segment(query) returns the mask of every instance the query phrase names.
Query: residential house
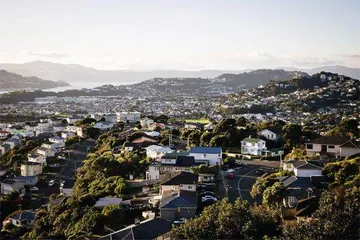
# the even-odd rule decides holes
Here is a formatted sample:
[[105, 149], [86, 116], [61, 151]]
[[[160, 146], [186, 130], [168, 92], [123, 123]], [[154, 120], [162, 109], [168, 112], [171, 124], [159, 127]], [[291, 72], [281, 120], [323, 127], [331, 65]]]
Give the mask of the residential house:
[[179, 192], [180, 190], [196, 192], [196, 186], [198, 182], [198, 174], [196, 174], [189, 172], [181, 171], [172, 176], [168, 179], [162, 182], [160, 186], [160, 195], [168, 195], [165, 193], [170, 193]]
[[80, 137], [82, 138], [85, 137], [85, 134], [83, 130], [85, 128], [81, 127], [77, 127], [77, 129], [76, 134]]
[[183, 171], [190, 171], [191, 166], [196, 166], [195, 159], [193, 156], [188, 156], [188, 152], [182, 152], [178, 153], [174, 152], [175, 153], [166, 153], [165, 155], [161, 157], [160, 161], [155, 161], [151, 164], [150, 164], [147, 172], [146, 173], [146, 178], [149, 180], [160, 179], [163, 175], [167, 173], [171, 173]]
[[246, 138], [241, 141], [241, 150], [242, 154], [246, 154], [253, 155], [261, 156], [263, 151], [267, 149], [266, 147], [266, 143], [264, 140], [256, 138]]
[[65, 147], [65, 139], [61, 137], [57, 136], [56, 136], [49, 138], [49, 141], [52, 143], [56, 144], [58, 149], [59, 148]]
[[122, 198], [106, 197], [105, 198], [101, 198], [96, 202], [94, 206], [97, 207], [103, 207], [111, 205], [115, 205], [119, 206], [122, 200]]
[[154, 121], [153, 119], [145, 118], [140, 120], [141, 127], [146, 128], [148, 128], [149, 125], [155, 122]]
[[79, 127], [76, 126], [70, 125], [66, 127], [65, 130], [69, 132], [77, 133], [77, 128]]
[[130, 122], [138, 122], [140, 121], [140, 117], [141, 113], [139, 112], [118, 112], [116, 113], [117, 117], [117, 122], [125, 122], [123, 123]]
[[50, 142], [46, 142], [41, 145], [42, 148], [46, 148], [52, 150], [56, 153], [60, 151], [60, 148], [59, 148], [57, 143]]
[[154, 159], [158, 158], [162, 156], [166, 153], [172, 152], [173, 150], [171, 148], [165, 147], [155, 145], [151, 145], [145, 148], [146, 150], [147, 157], [153, 158]]
[[309, 178], [300, 177], [292, 176], [283, 176], [285, 177], [280, 177], [278, 180], [282, 183], [285, 189], [285, 196], [283, 199], [284, 206], [293, 208], [294, 207], [295, 207], [300, 200], [308, 198], [314, 196], [318, 194], [315, 186], [310, 182]]
[[21, 164], [20, 168], [21, 170], [21, 176], [37, 176], [41, 174], [42, 174], [43, 170], [43, 165], [42, 163], [34, 162], [29, 162]]
[[10, 179], [6, 179], [1, 182], [1, 193], [4, 194], [10, 194], [15, 191], [19, 192], [20, 193], [24, 187], [24, 183], [16, 181]]
[[14, 225], [18, 227], [27, 226], [32, 226], [35, 220], [35, 212], [28, 210], [23, 210], [25, 211], [21, 211], [9, 217], [9, 221]]
[[210, 165], [221, 165], [222, 161], [222, 148], [220, 147], [191, 147], [189, 151], [189, 156], [193, 156], [194, 157], [196, 162], [200, 162], [204, 161], [205, 164], [206, 162]]
[[278, 141], [280, 139], [280, 135], [279, 131], [272, 129], [265, 129], [263, 130], [258, 132], [258, 136], [261, 137], [263, 137], [269, 140], [274, 141]]
[[[349, 139], [342, 137], [328, 137], [324, 136], [313, 140], [309, 143], [306, 144], [306, 151], [308, 156], [315, 155], [325, 155], [336, 156], [340, 155], [340, 146], [348, 142], [350, 140]], [[343, 154], [345, 154], [346, 150], [345, 150]]]
[[61, 125], [56, 125], [52, 126], [53, 129], [53, 133], [58, 133], [64, 131], [66, 129], [66, 125], [63, 125], [59, 124]]
[[69, 124], [73, 124], [78, 121], [82, 119], [81, 117], [77, 116], [74, 116], [70, 117], [66, 118], [66, 119], [68, 123]]
[[160, 136], [160, 132], [154, 131], [149, 132], [145, 131], [144, 132], [145, 134], [151, 137], [154, 137], [155, 138]]
[[25, 185], [32, 186], [36, 185], [38, 181], [38, 177], [36, 176], [17, 176], [12, 179], [12, 180], [23, 183]]
[[75, 134], [74, 132], [67, 131], [69, 132], [63, 132], [61, 133], [61, 137], [65, 139], [66, 140], [76, 135]]
[[104, 117], [107, 122], [116, 123], [117, 121], [117, 115], [115, 114], [106, 114], [108, 115], [104, 115]]
[[46, 157], [44, 155], [38, 154], [28, 154], [28, 161], [31, 162], [40, 163], [44, 165], [46, 165]]
[[43, 155], [45, 158], [50, 157], [56, 156], [55, 155], [55, 151], [52, 149], [50, 148], [40, 147], [36, 149], [36, 153], [39, 154]]
[[170, 240], [170, 233], [172, 226], [171, 222], [161, 218], [151, 218], [126, 227], [118, 231], [113, 232], [98, 239], [101, 240], [116, 240], [114, 239], [123, 240], [145, 240], [143, 239], [150, 240]]
[[114, 123], [112, 122], [107, 121], [104, 121], [96, 123], [93, 127], [99, 129], [101, 131], [103, 131], [111, 129], [114, 125]]
[[53, 126], [61, 124], [62, 119], [56, 118], [52, 118], [48, 119], [48, 121], [49, 125]]
[[143, 137], [138, 138], [133, 140], [132, 143], [135, 144], [140, 147], [147, 147], [151, 145], [153, 145], [157, 143], [158, 143], [158, 141], [154, 139], [142, 136]]
[[160, 208], [160, 217], [169, 221], [174, 221], [179, 220], [183, 218], [188, 219], [194, 217], [196, 213], [198, 200], [197, 197], [197, 192], [180, 190], [178, 193], [174, 193], [167, 196], [163, 196], [160, 201], [159, 210]]
[[340, 151], [339, 156], [342, 157], [351, 156], [360, 153], [360, 146], [359, 142], [355, 141], [351, 140], [353, 141], [348, 141], [343, 144], [339, 146]]
[[322, 167], [319, 166], [314, 164], [307, 161], [298, 161], [293, 163], [294, 173], [296, 177], [305, 177], [318, 176], [322, 176]]
[[2, 130], [0, 130], [0, 140], [2, 140], [8, 138], [8, 137], [10, 134], [10, 132]]

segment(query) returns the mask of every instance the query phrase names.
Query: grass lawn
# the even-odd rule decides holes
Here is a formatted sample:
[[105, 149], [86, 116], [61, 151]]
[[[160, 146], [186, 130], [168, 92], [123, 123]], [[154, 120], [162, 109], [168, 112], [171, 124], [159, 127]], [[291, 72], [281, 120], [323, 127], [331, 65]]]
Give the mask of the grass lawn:
[[207, 124], [211, 122], [207, 119], [205, 118], [204, 118], [199, 118], [195, 119], [185, 119], [185, 122], [190, 123], [196, 123]]

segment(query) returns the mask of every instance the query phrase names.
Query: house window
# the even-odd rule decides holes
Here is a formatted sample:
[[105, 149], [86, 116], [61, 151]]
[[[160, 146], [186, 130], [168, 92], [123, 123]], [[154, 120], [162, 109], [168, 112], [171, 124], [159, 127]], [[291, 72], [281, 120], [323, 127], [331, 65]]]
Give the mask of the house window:
[[203, 154], [203, 158], [206, 158], [206, 154]]
[[313, 144], [307, 144], [307, 149], [313, 149]]
[[181, 183], [179, 186], [180, 188], [184, 186], [182, 185]]
[[328, 145], [329, 150], [330, 149], [334, 149], [336, 147], [333, 145]]
[[190, 185], [189, 184], [188, 189], [192, 189], [192, 186]]

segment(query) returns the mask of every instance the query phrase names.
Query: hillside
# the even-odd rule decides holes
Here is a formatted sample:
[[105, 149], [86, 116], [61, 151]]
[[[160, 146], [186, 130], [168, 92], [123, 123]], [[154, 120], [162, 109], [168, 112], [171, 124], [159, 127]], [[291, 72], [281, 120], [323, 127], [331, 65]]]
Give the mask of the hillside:
[[265, 69], [261, 69], [248, 72], [236, 74], [223, 74], [215, 78], [216, 81], [225, 83], [227, 85], [239, 85], [244, 84], [247, 88], [251, 88], [266, 84], [271, 80], [279, 81], [295, 77], [302, 76], [308, 76], [306, 73], [297, 71], [286, 71], [281, 69], [277, 70]]
[[3, 70], [0, 70], [0, 89], [3, 90], [10, 90], [31, 89], [46, 89], [67, 86], [71, 85], [67, 83], [62, 81], [54, 81], [44, 80], [37, 77], [32, 76], [30, 77], [24, 77], [20, 75]]
[[334, 73], [322, 72], [309, 76], [302, 76], [280, 81], [272, 81], [264, 86], [256, 88], [246, 92], [240, 92], [228, 95], [221, 103], [229, 107], [225, 110], [229, 113], [263, 113], [288, 112], [294, 114], [298, 113], [302, 114], [305, 112], [315, 112], [348, 111], [355, 113], [359, 112], [358, 111], [356, 102], [360, 99], [360, 81], [352, 78]]

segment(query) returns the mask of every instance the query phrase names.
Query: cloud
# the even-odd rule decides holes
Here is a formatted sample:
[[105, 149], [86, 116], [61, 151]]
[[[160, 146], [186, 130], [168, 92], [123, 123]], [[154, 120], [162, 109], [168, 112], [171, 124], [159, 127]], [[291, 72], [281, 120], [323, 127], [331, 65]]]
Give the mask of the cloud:
[[48, 51], [50, 52], [28, 52], [29, 55], [38, 57], [55, 58], [63, 58], [69, 56], [63, 53], [57, 52]]
[[338, 55], [342, 57], [355, 59], [360, 58], [360, 54], [345, 54], [341, 55]]

